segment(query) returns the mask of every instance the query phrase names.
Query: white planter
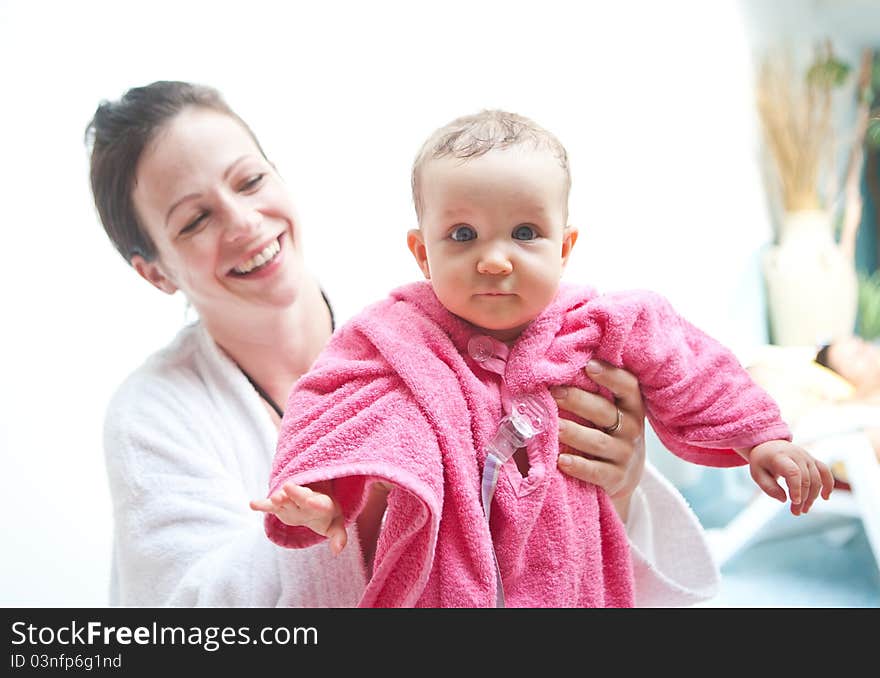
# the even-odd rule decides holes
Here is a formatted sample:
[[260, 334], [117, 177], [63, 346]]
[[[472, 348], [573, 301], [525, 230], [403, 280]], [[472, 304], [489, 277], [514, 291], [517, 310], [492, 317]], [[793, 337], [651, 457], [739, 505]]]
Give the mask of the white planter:
[[830, 215], [823, 211], [803, 211], [786, 214], [781, 228], [780, 243], [767, 251], [763, 260], [770, 318], [771, 341], [779, 345], [817, 345], [838, 337], [854, 334], [858, 300], [858, 282], [853, 262], [843, 255], [833, 238]]

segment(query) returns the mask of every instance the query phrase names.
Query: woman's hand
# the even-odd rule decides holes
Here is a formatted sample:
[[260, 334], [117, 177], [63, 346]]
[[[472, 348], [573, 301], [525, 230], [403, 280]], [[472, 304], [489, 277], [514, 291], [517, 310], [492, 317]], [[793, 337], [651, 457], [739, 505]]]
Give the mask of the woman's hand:
[[601, 396], [573, 387], [558, 387], [551, 389], [559, 408], [590, 422], [599, 428], [593, 429], [565, 419], [559, 418], [559, 441], [571, 450], [562, 449], [558, 459], [558, 468], [571, 477], [600, 486], [609, 494], [622, 520], [627, 520], [631, 495], [640, 482], [645, 462], [644, 407], [636, 378], [628, 372], [593, 359], [585, 368], [586, 375], [597, 383], [609, 389], [615, 395], [615, 404]]

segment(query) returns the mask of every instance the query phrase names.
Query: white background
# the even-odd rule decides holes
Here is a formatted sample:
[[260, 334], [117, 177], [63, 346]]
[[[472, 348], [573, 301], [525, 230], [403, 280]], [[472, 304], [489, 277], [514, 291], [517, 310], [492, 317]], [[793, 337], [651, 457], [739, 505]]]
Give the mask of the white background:
[[158, 79], [185, 79], [215, 85], [250, 124], [290, 185], [305, 225], [307, 255], [342, 319], [419, 273], [405, 246], [405, 232], [415, 224], [409, 189], [410, 162], [427, 133], [455, 116], [488, 107], [502, 107], [527, 115], [557, 133], [570, 153], [573, 176], [571, 219], [582, 231], [566, 277], [603, 288], [650, 287], [668, 295], [681, 312], [739, 352], [767, 339], [759, 254], [772, 235], [757, 164], [757, 137], [751, 97], [749, 50], [739, 2], [542, 2], [454, 0], [439, 2], [52, 2], [0, 1], [0, 190], [2, 325], [0, 336], [0, 554], [0, 605], [106, 605], [112, 519], [103, 464], [101, 429], [105, 403], [118, 382], [151, 352], [166, 343], [185, 320], [184, 300], [160, 294], [133, 273], [106, 240], [90, 200], [83, 132], [99, 100]]

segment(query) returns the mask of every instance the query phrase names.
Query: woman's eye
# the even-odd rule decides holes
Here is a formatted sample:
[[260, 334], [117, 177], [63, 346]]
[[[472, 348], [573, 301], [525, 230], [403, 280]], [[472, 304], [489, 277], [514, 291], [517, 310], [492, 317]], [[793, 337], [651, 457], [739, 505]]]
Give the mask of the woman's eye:
[[450, 236], [452, 240], [459, 242], [469, 241], [475, 239], [477, 235], [474, 229], [469, 226], [457, 226], [452, 232]]
[[208, 216], [208, 212], [202, 212], [193, 220], [183, 227], [179, 233], [180, 235], [184, 235], [195, 232], [203, 223]]
[[250, 177], [241, 185], [240, 190], [242, 192], [254, 189], [255, 188], [260, 185], [265, 177], [265, 173], [260, 173]]
[[534, 226], [527, 224], [521, 224], [515, 228], [512, 234], [512, 238], [519, 240], [532, 240], [538, 237]]

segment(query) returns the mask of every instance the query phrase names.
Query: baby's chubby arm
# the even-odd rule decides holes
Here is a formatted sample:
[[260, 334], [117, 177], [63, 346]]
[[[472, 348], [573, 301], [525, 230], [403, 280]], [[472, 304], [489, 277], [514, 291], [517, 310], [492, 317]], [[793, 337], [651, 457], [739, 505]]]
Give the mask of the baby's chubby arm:
[[786, 501], [786, 493], [775, 479], [783, 477], [788, 488], [788, 496], [791, 500], [791, 513], [797, 515], [808, 512], [816, 498], [820, 493], [826, 501], [830, 496], [833, 486], [833, 477], [828, 466], [815, 458], [806, 450], [786, 440], [770, 440], [749, 449], [736, 449], [738, 453], [748, 460], [752, 478], [766, 494], [782, 502]]
[[250, 509], [273, 514], [286, 524], [293, 526], [305, 526], [317, 533], [327, 537], [332, 552], [337, 556], [346, 545], [347, 537], [342, 510], [340, 505], [331, 494], [331, 486], [329, 482], [316, 483], [309, 487], [297, 485], [289, 480], [267, 498], [250, 501]]

